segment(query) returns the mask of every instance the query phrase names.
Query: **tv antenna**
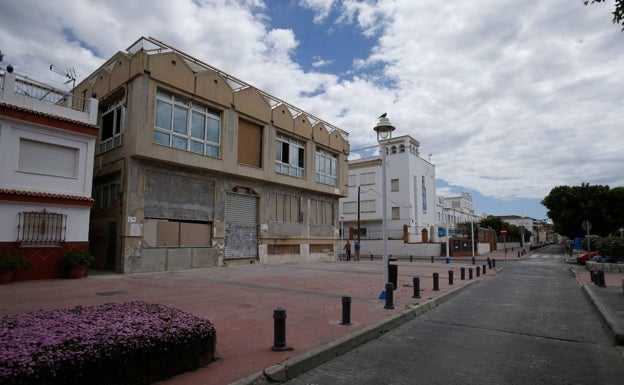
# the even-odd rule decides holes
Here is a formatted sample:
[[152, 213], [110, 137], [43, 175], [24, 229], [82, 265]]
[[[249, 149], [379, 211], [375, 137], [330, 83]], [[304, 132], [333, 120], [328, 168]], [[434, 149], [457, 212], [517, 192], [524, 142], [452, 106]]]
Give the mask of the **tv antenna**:
[[64, 70], [52, 64], [51, 64], [49, 68], [50, 70], [51, 71], [56, 73], [69, 79], [64, 83], [62, 84], [67, 84], [71, 82], [72, 82], [72, 89], [76, 88], [75, 87], [76, 74], [74, 68], [70, 68], [66, 70]]

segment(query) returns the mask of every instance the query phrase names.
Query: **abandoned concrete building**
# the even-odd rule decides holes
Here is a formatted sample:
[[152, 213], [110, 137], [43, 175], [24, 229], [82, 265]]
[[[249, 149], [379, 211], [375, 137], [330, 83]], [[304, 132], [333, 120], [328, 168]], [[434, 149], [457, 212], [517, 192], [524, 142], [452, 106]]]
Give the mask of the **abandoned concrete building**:
[[75, 93], [85, 96], [95, 95], [99, 101], [98, 125], [100, 129], [95, 152], [93, 182], [94, 207], [91, 211], [89, 240], [92, 253], [96, 256], [95, 266], [123, 273], [161, 271], [242, 263], [274, 263], [329, 260], [338, 246], [338, 199], [347, 195], [347, 159], [349, 152], [348, 133], [156, 39], [141, 37], [125, 51], [117, 53], [76, 87]]

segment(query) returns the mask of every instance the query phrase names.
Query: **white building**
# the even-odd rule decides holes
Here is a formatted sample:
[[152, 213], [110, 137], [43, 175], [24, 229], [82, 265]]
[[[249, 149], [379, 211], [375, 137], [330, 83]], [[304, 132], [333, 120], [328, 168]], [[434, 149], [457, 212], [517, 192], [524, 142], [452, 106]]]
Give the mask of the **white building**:
[[59, 277], [62, 273], [58, 261], [64, 252], [70, 250], [88, 250], [89, 216], [93, 201], [91, 197], [95, 143], [98, 131], [96, 126], [98, 105], [97, 100], [80, 98], [14, 74], [12, 67], [8, 66], [6, 70], [0, 69], [0, 219], [0, 250], [23, 253], [32, 265], [30, 270], [20, 272], [14, 279], [39, 279]]
[[413, 243], [431, 241], [431, 235], [436, 229], [435, 165], [419, 156], [419, 142], [408, 135], [386, 140], [385, 145], [387, 150], [386, 165], [387, 181], [382, 181], [381, 156], [371, 157], [349, 161], [348, 166], [349, 174], [348, 178], [349, 188], [347, 197], [340, 199], [340, 211], [345, 239], [357, 239], [358, 222], [361, 239], [382, 239], [382, 182], [387, 184], [387, 231], [389, 239], [398, 239]]
[[487, 215], [480, 213], [475, 213], [473, 205], [472, 197], [469, 193], [463, 192], [457, 195], [447, 196], [437, 196], [436, 213], [436, 223], [439, 229], [438, 236], [442, 238], [445, 233], [444, 229], [448, 226], [453, 237], [454, 230], [457, 224], [468, 223], [477, 223]]

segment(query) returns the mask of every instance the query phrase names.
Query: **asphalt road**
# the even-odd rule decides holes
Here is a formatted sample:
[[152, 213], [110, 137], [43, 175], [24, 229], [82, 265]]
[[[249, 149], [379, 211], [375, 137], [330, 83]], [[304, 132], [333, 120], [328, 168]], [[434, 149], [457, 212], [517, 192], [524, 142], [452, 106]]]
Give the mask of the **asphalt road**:
[[435, 309], [374, 340], [305, 373], [286, 384], [349, 384], [614, 384], [624, 384], [624, 355], [618, 350], [576, 282], [561, 259], [559, 249], [554, 245], [535, 252], [523, 261], [497, 261], [497, 267], [504, 267], [503, 273], [468, 290]]

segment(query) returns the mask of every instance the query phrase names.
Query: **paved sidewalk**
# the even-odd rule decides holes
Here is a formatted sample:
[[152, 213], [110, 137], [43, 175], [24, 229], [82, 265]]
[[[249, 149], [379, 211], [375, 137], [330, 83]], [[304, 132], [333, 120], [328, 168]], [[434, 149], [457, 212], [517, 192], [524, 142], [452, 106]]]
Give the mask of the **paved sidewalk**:
[[[77, 280], [51, 280], [16, 282], [2, 286], [2, 301], [0, 305], [0, 315], [48, 309], [140, 300], [171, 306], [208, 319], [214, 323], [217, 331], [217, 354], [221, 359], [203, 368], [162, 381], [158, 385], [172, 385], [250, 383], [264, 370], [277, 378], [327, 356], [354, 343], [361, 343], [435, 306], [445, 298], [497, 273], [498, 269], [488, 269], [487, 274], [476, 278], [476, 266], [472, 266], [470, 257], [447, 265], [441, 257], [432, 264], [429, 259], [400, 259], [394, 263], [398, 265], [398, 287], [394, 294], [394, 309], [384, 309], [385, 301], [377, 299], [383, 290], [381, 260], [370, 261], [364, 258], [360, 261], [269, 266], [251, 265], [166, 272], [120, 275], [92, 271], [89, 277]], [[272, 352], [274, 333], [273, 311], [283, 307], [286, 311], [286, 341], [291, 351]], [[342, 325], [342, 296], [351, 296], [351, 325]], [[413, 298], [413, 277], [420, 278], [420, 298]], [[439, 273], [439, 291], [433, 291], [433, 272]], [[453, 285], [449, 285], [448, 270], [453, 270]], [[465, 267], [465, 280], [461, 280], [460, 267]], [[486, 260], [478, 259], [477, 266], [487, 265]], [[473, 280], [469, 280], [468, 268], [473, 268]]]

